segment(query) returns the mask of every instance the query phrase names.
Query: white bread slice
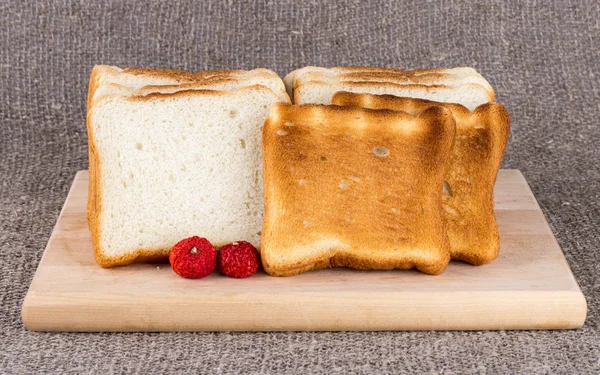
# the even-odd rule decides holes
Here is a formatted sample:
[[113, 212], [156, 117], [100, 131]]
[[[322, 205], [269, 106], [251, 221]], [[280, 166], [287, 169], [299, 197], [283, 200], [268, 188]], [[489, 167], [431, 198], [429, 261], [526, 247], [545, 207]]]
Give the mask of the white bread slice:
[[[123, 69], [112, 66], [98, 65], [92, 70], [88, 94], [88, 110], [98, 101], [107, 95], [122, 95], [126, 96], [139, 95], [146, 95], [150, 93], [171, 93], [183, 90], [194, 89], [202, 89], [231, 91], [244, 87], [260, 84], [270, 88], [286, 103], [290, 102], [281, 79], [275, 72], [267, 69], [259, 68], [248, 71], [240, 70], [220, 70], [202, 71], [194, 73], [183, 71], [168, 69], [140, 68], [129, 68]], [[88, 196], [88, 216], [94, 212], [95, 186], [93, 182], [95, 178], [95, 158], [94, 151], [90, 146], [89, 151], [89, 166], [90, 180]]]
[[[115, 66], [101, 65], [96, 65], [92, 70], [89, 83], [87, 101], [87, 109], [89, 113], [93, 103], [96, 101], [94, 98], [112, 94], [115, 95], [129, 95], [135, 90], [140, 87], [148, 85], [161, 85], [178, 84], [182, 82], [193, 82], [194, 78], [194, 74], [190, 72], [186, 72], [169, 69], [129, 68], [123, 69]], [[93, 211], [91, 208], [93, 205], [94, 193], [95, 167], [94, 162], [96, 156], [92, 147], [88, 147], [90, 181], [88, 195], [88, 218]]]
[[90, 216], [90, 224], [97, 263], [107, 267], [126, 264], [138, 261], [162, 261], [166, 259], [173, 244], [183, 238], [195, 235], [206, 237], [217, 246], [237, 240], [246, 240], [259, 247], [263, 211], [263, 198], [261, 140], [261, 128], [272, 105], [281, 100], [270, 90], [258, 85], [231, 92], [202, 90], [182, 91], [171, 94], [152, 94], [145, 97], [108, 95], [94, 105], [88, 113], [88, 129], [91, 147], [96, 158], [95, 189], [96, 198]]
[[106, 83], [101, 85], [96, 88], [92, 96], [92, 100], [90, 102], [90, 107], [92, 106], [101, 99], [106, 96], [111, 95], [115, 95], [130, 96], [135, 94], [135, 91], [128, 87], [117, 83], [112, 82], [110, 83]]
[[492, 101], [486, 89], [477, 84], [469, 83], [454, 87], [442, 85], [431, 86], [415, 85], [408, 84], [406, 85], [386, 82], [382, 83], [376, 82], [340, 82], [335, 84], [331, 84], [320, 82], [308, 82], [294, 88], [294, 104], [306, 104], [310, 103], [319, 104], [331, 104], [332, 97], [336, 92], [343, 91], [357, 93], [380, 94], [385, 94], [404, 97], [410, 97], [448, 103], [457, 103], [466, 107], [470, 110], [474, 110], [478, 106]]

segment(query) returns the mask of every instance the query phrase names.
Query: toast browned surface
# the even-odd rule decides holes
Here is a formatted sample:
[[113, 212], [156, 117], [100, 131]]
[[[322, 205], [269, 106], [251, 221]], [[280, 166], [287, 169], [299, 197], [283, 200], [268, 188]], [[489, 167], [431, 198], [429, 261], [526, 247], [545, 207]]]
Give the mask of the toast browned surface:
[[376, 109], [390, 109], [416, 115], [432, 106], [442, 106], [451, 111], [456, 121], [456, 136], [446, 180], [443, 198], [443, 214], [448, 229], [452, 258], [465, 261], [475, 265], [481, 265], [498, 257], [500, 242], [494, 211], [493, 188], [510, 132], [510, 116], [505, 107], [498, 103], [490, 103], [479, 106], [472, 112], [458, 104], [442, 103], [419, 99], [403, 98], [387, 95], [356, 94], [347, 92], [339, 92], [334, 95], [333, 104]]
[[455, 123], [450, 111], [439, 106], [429, 109], [414, 117], [405, 113], [323, 105], [290, 105], [278, 103], [272, 109], [263, 129], [263, 149], [265, 196], [265, 214], [261, 242], [261, 256], [265, 270], [273, 276], [288, 276], [319, 268], [344, 266], [359, 269], [407, 269], [415, 267], [424, 273], [437, 274], [443, 271], [450, 259], [449, 246], [441, 210], [441, 192], [455, 133]]

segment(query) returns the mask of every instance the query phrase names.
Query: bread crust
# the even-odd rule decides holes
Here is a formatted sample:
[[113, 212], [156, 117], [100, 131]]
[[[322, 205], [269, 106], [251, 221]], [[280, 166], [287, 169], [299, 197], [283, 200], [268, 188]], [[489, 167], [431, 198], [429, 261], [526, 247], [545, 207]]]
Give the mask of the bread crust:
[[[339, 82], [335, 84], [319, 81], [310, 81], [294, 87], [293, 93], [294, 103], [299, 104], [305, 104], [307, 101], [303, 98], [303, 94], [306, 90], [319, 85], [326, 87], [338, 88], [334, 91], [352, 91], [360, 93], [369, 90], [379, 90], [396, 91], [401, 90], [414, 92], [414, 95], [432, 95], [444, 91], [455, 93], [458, 89], [467, 90], [472, 89], [480, 92], [485, 95], [485, 102], [493, 102], [494, 98], [493, 94], [489, 93], [483, 86], [472, 83], [467, 83], [456, 86], [452, 86], [437, 84], [426, 85], [420, 84], [403, 84], [391, 82], [378, 82], [372, 81], [350, 82]], [[322, 104], [333, 104], [330, 102]]]
[[88, 199], [87, 216], [96, 262], [103, 267], [107, 268], [135, 263], [144, 263], [167, 262], [170, 248], [140, 248], [119, 256], [108, 256], [102, 248], [100, 239], [102, 235], [100, 223], [102, 212], [103, 200], [101, 179], [102, 173], [102, 154], [98, 152], [92, 124], [94, 113], [105, 105], [110, 105], [110, 101], [119, 100], [138, 102], [204, 96], [216, 97], [221, 96], [244, 95], [245, 92], [256, 90], [261, 91], [262, 95], [272, 95], [274, 100], [280, 100], [271, 90], [261, 85], [255, 85], [241, 88], [232, 92], [213, 90], [185, 90], [167, 94], [155, 93], [144, 96], [134, 96], [108, 95], [102, 99], [88, 110], [86, 122], [88, 130], [88, 139], [90, 154], [90, 169], [93, 163], [94, 170], [93, 177], [90, 172], [90, 188], [87, 193], [94, 194]]
[[454, 120], [449, 110], [435, 106], [415, 117], [395, 111], [379, 111], [350, 107], [315, 105], [289, 105], [278, 103], [273, 109], [263, 128], [263, 172], [265, 187], [265, 212], [261, 242], [261, 258], [266, 272], [274, 276], [289, 276], [314, 269], [343, 266], [359, 269], [406, 269], [414, 267], [427, 274], [439, 274], [444, 270], [450, 258], [449, 246], [441, 211], [441, 191], [455, 132]]
[[[142, 87], [133, 93], [135, 95], [141, 95], [141, 96], [156, 92], [165, 93], [169, 93], [186, 90], [218, 90], [218, 88], [212, 88], [216, 85], [229, 84], [233, 84], [239, 87], [247, 86], [246, 79], [242, 79], [219, 76], [214, 76], [203, 81], [192, 82], [175, 85], [150, 85]], [[285, 90], [283, 83], [281, 87], [275, 94], [277, 94], [282, 102], [292, 103]], [[281, 83], [280, 77], [275, 78]], [[269, 88], [265, 85], [262, 86]], [[255, 86], [256, 84], [251, 85]]]
[[[172, 81], [170, 85], [183, 85], [187, 84], [191, 87], [210, 84], [225, 80], [237, 80], [242, 81], [246, 78], [261, 76], [265, 78], [271, 78], [280, 80], [279, 76], [274, 72], [270, 70], [262, 68], [253, 69], [248, 71], [244, 70], [212, 70], [193, 72], [162, 68], [128, 68], [122, 69], [114, 66], [96, 65], [92, 70], [88, 92], [87, 106], [88, 110], [93, 104], [94, 95], [97, 89], [108, 79], [119, 75], [152, 78], [159, 78]], [[286, 94], [284, 85], [282, 83], [279, 93], [284, 101], [289, 100]]]
[[333, 80], [341, 82], [384, 82], [400, 84], [437, 85], [457, 85], [469, 83], [476, 84], [487, 91], [491, 102], [495, 100], [495, 93], [488, 81], [473, 68], [463, 67], [447, 69], [441, 68], [410, 70], [391, 68], [369, 67], [344, 67], [324, 68], [308, 66], [289, 73], [284, 79], [285, 86], [289, 96], [293, 99], [293, 92], [295, 88], [309, 82], [329, 82]]
[[479, 106], [472, 112], [460, 104], [442, 103], [420, 99], [395, 97], [390, 95], [357, 94], [346, 92], [337, 92], [331, 101], [335, 104], [375, 109], [386, 109], [406, 112], [414, 116], [432, 106], [441, 106], [450, 110], [456, 121], [456, 138], [446, 179], [448, 185], [443, 197], [443, 215], [448, 228], [452, 258], [476, 265], [480, 265], [490, 262], [498, 256], [500, 245], [500, 240], [494, 212], [494, 202], [493, 191], [497, 175], [508, 140], [510, 132], [510, 116], [504, 105], [497, 103], [490, 103]]

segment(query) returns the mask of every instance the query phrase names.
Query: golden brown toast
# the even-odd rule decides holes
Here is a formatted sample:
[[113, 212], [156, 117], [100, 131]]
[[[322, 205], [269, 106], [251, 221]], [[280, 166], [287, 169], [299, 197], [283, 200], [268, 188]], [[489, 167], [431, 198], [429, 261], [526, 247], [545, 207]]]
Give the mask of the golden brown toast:
[[404, 98], [387, 95], [356, 94], [347, 92], [337, 92], [333, 98], [333, 104], [376, 109], [386, 109], [406, 112], [413, 115], [417, 115], [431, 106], [442, 106], [451, 111], [456, 121], [456, 137], [447, 175], [443, 197], [443, 213], [448, 229], [452, 258], [465, 261], [475, 265], [480, 265], [495, 259], [498, 255], [500, 243], [494, 212], [493, 188], [510, 132], [510, 117], [505, 107], [498, 103], [490, 103], [479, 106], [472, 112], [461, 105], [435, 102], [420, 99]]
[[431, 108], [415, 117], [401, 112], [318, 105], [291, 105], [279, 103], [273, 107], [263, 129], [263, 165], [265, 189], [265, 213], [261, 242], [261, 256], [265, 270], [273, 276], [289, 276], [315, 269], [344, 266], [359, 269], [416, 269], [429, 274], [440, 274], [450, 260], [449, 246], [441, 210], [441, 193], [455, 132], [454, 120], [450, 111], [439, 106]]

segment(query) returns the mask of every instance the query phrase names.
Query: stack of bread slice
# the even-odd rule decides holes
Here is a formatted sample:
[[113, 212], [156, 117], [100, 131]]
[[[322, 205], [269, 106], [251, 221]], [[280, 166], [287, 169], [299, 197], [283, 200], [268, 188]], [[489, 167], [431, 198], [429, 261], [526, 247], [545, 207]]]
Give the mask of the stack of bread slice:
[[255, 69], [250, 71], [240, 70], [216, 70], [200, 71], [196, 73], [167, 69], [131, 68], [122, 69], [114, 66], [98, 65], [92, 70], [88, 94], [88, 107], [107, 94], [135, 95], [142, 96], [152, 93], [170, 93], [190, 89], [214, 89], [230, 91], [243, 86], [262, 85], [269, 88], [283, 101], [290, 100], [280, 77], [273, 71], [266, 69]]
[[343, 91], [359, 93], [386, 94], [402, 97], [408, 97], [426, 99], [441, 102], [458, 103], [473, 111], [478, 105], [494, 101], [494, 92], [490, 84], [475, 69], [467, 67], [448, 69], [433, 69], [406, 71], [400, 69], [369, 67], [342, 67], [332, 68], [307, 67], [290, 72], [284, 79], [288, 93], [293, 100], [295, 104], [313, 103], [318, 104], [331, 104], [331, 99], [336, 92]]
[[164, 69], [123, 69], [107, 66], [95, 66], [90, 80], [87, 124], [89, 141], [90, 175], [88, 217], [96, 259], [102, 266], [122, 265], [138, 261], [162, 261], [167, 259], [170, 248], [180, 239], [199, 234], [210, 239], [216, 246], [243, 239], [259, 247], [263, 210], [261, 128], [272, 106], [279, 102], [290, 102], [281, 79], [274, 72], [264, 69], [245, 71], [209, 71], [194, 73]]
[[[364, 269], [415, 268], [433, 274], [442, 272], [451, 258], [481, 265], [498, 257], [499, 237], [494, 214], [493, 188], [510, 132], [509, 114], [501, 104], [494, 102], [494, 92], [490, 84], [472, 68], [437, 69], [411, 71], [370, 67], [349, 67], [329, 68], [307, 67], [292, 72], [284, 78], [287, 91], [296, 105], [276, 105], [263, 130], [265, 169], [265, 201], [266, 207], [261, 253], [266, 271], [274, 275], [292, 275], [312, 269], [333, 266], [347, 266]], [[452, 146], [446, 149], [449, 136]]]
[[353, 106], [375, 109], [385, 109], [404, 112], [411, 115], [418, 115], [432, 106], [439, 106], [450, 110], [456, 122], [456, 133], [447, 174], [445, 178], [442, 199], [442, 213], [445, 220], [453, 259], [462, 260], [479, 266], [498, 257], [500, 242], [494, 211], [493, 189], [510, 132], [510, 120], [508, 112], [504, 106], [498, 103], [488, 103], [478, 106], [473, 112], [461, 105], [450, 103], [441, 103], [420, 99], [398, 97], [386, 95], [358, 94], [338, 91], [334, 96], [332, 101], [334, 105]]

